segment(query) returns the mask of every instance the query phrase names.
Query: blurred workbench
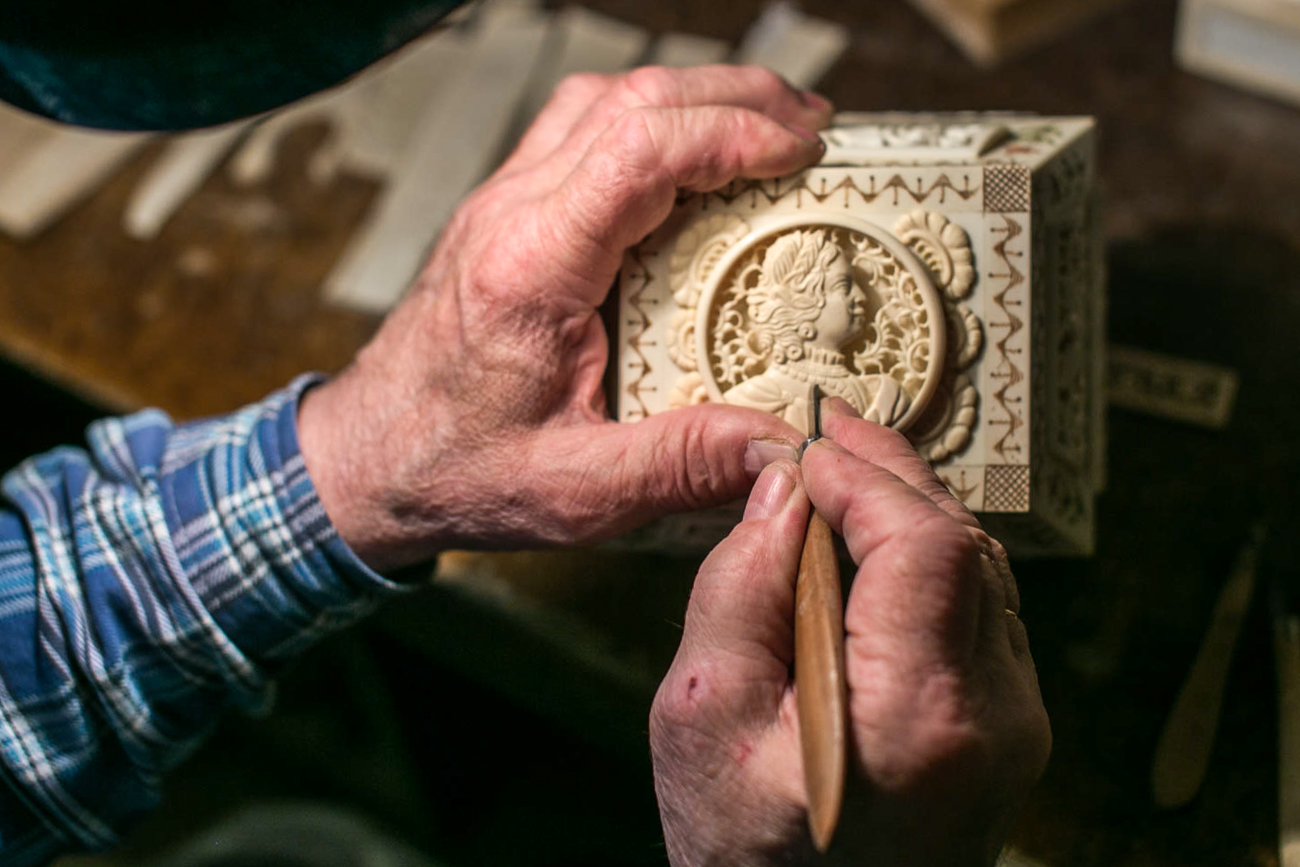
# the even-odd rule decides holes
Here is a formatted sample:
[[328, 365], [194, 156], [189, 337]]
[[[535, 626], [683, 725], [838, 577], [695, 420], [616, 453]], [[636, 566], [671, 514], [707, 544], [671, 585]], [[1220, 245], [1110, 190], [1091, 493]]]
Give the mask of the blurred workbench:
[[[820, 87], [842, 109], [1005, 109], [1098, 116], [1111, 280], [1111, 338], [1116, 342], [1220, 364], [1239, 371], [1243, 383], [1231, 426], [1215, 433], [1114, 410], [1110, 419], [1110, 490], [1101, 502], [1097, 556], [1090, 561], [1017, 563], [1028, 624], [1056, 737], [1053, 761], [1013, 837], [1020, 850], [1054, 867], [1275, 864], [1275, 700], [1267, 616], [1259, 595], [1236, 653], [1218, 745], [1200, 796], [1181, 811], [1160, 812], [1152, 805], [1147, 782], [1157, 735], [1196, 649], [1233, 555], [1267, 504], [1293, 501], [1300, 388], [1300, 111], [1180, 72], [1173, 64], [1174, 1], [1136, 0], [1050, 45], [992, 71], [978, 71], [903, 0], [806, 0], [805, 11], [851, 27], [853, 46]], [[120, 229], [121, 209], [133, 181], [157, 152], [156, 144], [137, 155], [116, 179], [42, 237], [24, 246], [0, 239], [0, 352], [112, 411], [156, 404], [184, 417], [231, 409], [282, 385], [301, 369], [338, 370], [376, 327], [378, 318], [327, 307], [316, 288], [374, 194], [373, 184], [345, 178], [321, 190], [298, 169], [323, 131], [307, 128], [287, 140], [283, 172], [249, 191], [214, 176], [150, 245], [129, 240]], [[656, 677], [670, 659], [695, 563], [626, 553], [574, 552], [453, 561], [440, 587], [383, 615], [381, 627], [625, 756], [644, 760], [644, 717]], [[592, 0], [590, 7], [657, 32], [678, 30], [736, 41], [762, 4]], [[465, 653], [490, 632], [493, 650]]]

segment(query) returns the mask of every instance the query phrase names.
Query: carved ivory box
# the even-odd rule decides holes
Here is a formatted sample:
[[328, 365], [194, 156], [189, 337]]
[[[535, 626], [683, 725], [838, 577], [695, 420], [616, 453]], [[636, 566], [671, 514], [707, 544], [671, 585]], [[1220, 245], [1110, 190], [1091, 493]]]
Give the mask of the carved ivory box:
[[[1094, 196], [1094, 133], [1091, 119], [962, 114], [942, 116], [842, 115], [824, 137], [829, 148], [820, 165], [795, 176], [763, 181], [738, 181], [719, 191], [682, 197], [664, 225], [627, 254], [619, 286], [617, 413], [622, 422], [707, 400], [770, 410], [802, 429], [812, 383], [853, 403], [866, 417], [902, 430], [950, 487], [1016, 555], [1087, 554], [1093, 545], [1093, 501], [1103, 477], [1103, 290]], [[723, 537], [739, 514], [733, 509], [680, 517], [646, 529], [631, 543], [667, 549], [704, 547]]]

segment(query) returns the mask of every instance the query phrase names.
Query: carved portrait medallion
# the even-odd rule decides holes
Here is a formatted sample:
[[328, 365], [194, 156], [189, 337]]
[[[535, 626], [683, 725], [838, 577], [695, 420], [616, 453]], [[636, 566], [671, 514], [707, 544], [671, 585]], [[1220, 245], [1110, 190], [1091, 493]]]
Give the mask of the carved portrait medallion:
[[850, 217], [812, 222], [792, 218], [753, 234], [737, 216], [709, 219], [685, 233], [674, 255], [673, 282], [678, 309], [669, 338], [670, 354], [687, 375], [679, 381], [672, 400], [677, 406], [709, 400], [762, 409], [780, 415], [797, 426], [805, 424], [807, 397], [814, 382], [830, 394], [844, 398], [868, 419], [903, 430], [922, 414], [942, 379], [947, 342], [945, 307], [925, 265], [894, 237], [871, 223]]

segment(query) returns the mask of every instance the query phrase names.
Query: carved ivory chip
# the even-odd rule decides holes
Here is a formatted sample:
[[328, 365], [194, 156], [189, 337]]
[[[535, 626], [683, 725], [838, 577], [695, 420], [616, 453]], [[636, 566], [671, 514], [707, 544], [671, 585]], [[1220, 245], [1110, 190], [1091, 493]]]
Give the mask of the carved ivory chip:
[[[1101, 367], [1103, 298], [1093, 188], [1093, 124], [1086, 118], [963, 115], [842, 115], [823, 136], [829, 146], [821, 164], [795, 176], [765, 181], [738, 181], [718, 191], [683, 196], [664, 225], [628, 253], [620, 278], [616, 406], [621, 421], [710, 401], [770, 411], [801, 429], [812, 384], [849, 402], [868, 419], [903, 431], [953, 492], [1019, 553], [1083, 553], [1092, 547], [1092, 500], [1102, 480]], [[734, 517], [695, 515], [652, 528], [634, 542], [654, 547], [695, 547], [715, 541]]]

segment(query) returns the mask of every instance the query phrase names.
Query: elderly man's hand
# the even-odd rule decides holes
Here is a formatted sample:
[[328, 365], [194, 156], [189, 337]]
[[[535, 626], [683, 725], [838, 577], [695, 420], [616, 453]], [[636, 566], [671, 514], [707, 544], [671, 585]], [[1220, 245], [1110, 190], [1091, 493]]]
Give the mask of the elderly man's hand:
[[758, 412], [714, 406], [668, 413], [632, 426], [608, 422], [602, 386], [609, 344], [597, 310], [614, 280], [625, 250], [663, 222], [679, 190], [710, 191], [738, 177], [763, 178], [787, 174], [817, 161], [823, 149], [814, 131], [829, 122], [831, 107], [823, 98], [794, 90], [762, 68], [718, 66], [679, 71], [649, 68], [618, 77], [587, 75], [566, 79], [509, 161], [459, 207], [410, 293], [344, 375], [308, 393], [299, 414], [301, 448], [324, 505], [342, 536], [365, 561], [378, 568], [400, 566], [445, 548], [581, 542], [604, 537], [664, 513], [715, 504], [743, 496], [773, 452], [750, 442], [798, 442], [795, 430]]
[[767, 467], [751, 494], [744, 520], [704, 563], [695, 583], [679, 653], [655, 700], [650, 729], [657, 787], [670, 859], [675, 865], [753, 865], [801, 862], [811, 854], [793, 682], [794, 583], [811, 500], [845, 540], [858, 569], [845, 612], [851, 774], [843, 814], [829, 854], [835, 862], [886, 865], [991, 865], [1018, 805], [1041, 773], [1050, 750], [1050, 732], [1018, 607], [1017, 590], [1004, 553], [899, 434], [856, 418], [847, 404], [829, 400], [823, 426], [828, 438], [809, 447], [801, 468], [784, 460]]

